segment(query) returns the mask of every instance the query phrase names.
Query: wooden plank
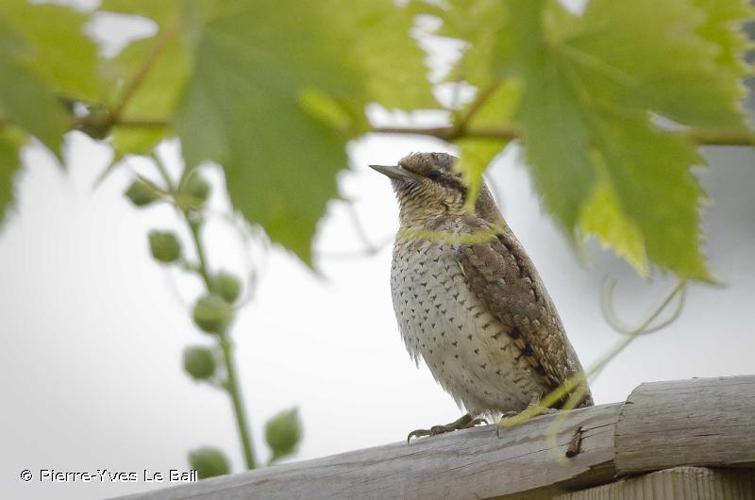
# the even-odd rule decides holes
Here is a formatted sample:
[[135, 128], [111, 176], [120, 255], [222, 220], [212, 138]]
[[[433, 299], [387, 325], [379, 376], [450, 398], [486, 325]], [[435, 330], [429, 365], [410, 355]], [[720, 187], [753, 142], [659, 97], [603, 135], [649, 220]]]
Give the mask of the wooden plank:
[[[261, 469], [255, 471], [205, 480], [199, 482], [128, 497], [134, 499], [302, 499], [373, 499], [396, 498], [416, 499], [463, 498], [490, 498], [547, 487], [548, 493], [536, 492], [525, 498], [551, 498], [554, 491], [561, 491], [553, 484], [577, 478], [595, 485], [611, 479], [614, 470], [606, 465], [613, 457], [613, 435], [620, 404], [576, 410], [569, 415], [557, 437], [557, 446], [551, 450], [546, 441], [548, 428], [553, 419], [552, 415], [541, 416], [521, 426], [502, 433], [498, 439], [493, 425], [415, 441], [408, 446], [405, 442], [346, 453], [330, 457]], [[581, 426], [583, 436], [580, 454], [562, 464], [566, 449], [576, 429]]]
[[670, 382], [657, 382], [643, 384], [633, 391], [621, 411], [616, 430], [616, 469], [620, 474], [663, 469], [684, 465], [724, 466], [755, 465], [755, 376], [700, 379]]
[[[588, 488], [613, 481], [618, 476], [682, 466], [755, 466], [755, 376], [643, 384], [634, 391], [627, 402], [581, 409], [568, 414], [552, 447], [547, 438], [549, 428], [557, 415], [542, 416], [518, 427], [504, 431], [498, 440], [493, 425], [431, 438], [355, 451], [329, 457], [261, 469], [132, 496], [143, 499], [333, 499], [405, 498], [412, 499], [461, 498], [501, 498], [509, 500], [542, 500], [567, 491]], [[565, 453], [570, 444], [579, 451], [574, 458], [565, 459]], [[582, 430], [582, 442], [577, 447], [573, 438], [579, 426]]]
[[731, 500], [752, 500], [755, 496], [755, 471], [748, 469], [715, 469], [695, 467], [677, 467], [622, 480], [617, 482], [580, 491], [558, 495], [554, 500]]

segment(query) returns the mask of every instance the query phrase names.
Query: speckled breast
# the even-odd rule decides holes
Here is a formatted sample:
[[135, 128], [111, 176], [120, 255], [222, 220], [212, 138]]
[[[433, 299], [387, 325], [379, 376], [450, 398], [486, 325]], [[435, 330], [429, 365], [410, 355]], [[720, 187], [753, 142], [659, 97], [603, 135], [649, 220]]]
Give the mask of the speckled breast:
[[437, 382], [472, 414], [520, 411], [545, 391], [541, 380], [515, 347], [500, 322], [493, 317], [469, 290], [456, 257], [456, 245], [417, 239], [395, 242], [391, 275], [393, 304], [402, 338], [416, 362], [421, 355]]

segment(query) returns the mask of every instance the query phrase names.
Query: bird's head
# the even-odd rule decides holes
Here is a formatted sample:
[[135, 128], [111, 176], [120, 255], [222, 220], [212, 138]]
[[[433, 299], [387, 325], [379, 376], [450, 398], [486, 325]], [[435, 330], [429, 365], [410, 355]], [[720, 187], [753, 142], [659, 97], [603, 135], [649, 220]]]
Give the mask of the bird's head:
[[[445, 153], [413, 153], [403, 158], [394, 166], [370, 165], [370, 167], [390, 178], [400, 206], [400, 220], [402, 224], [414, 225], [439, 216], [464, 215], [468, 189], [461, 174], [453, 168], [457, 158]], [[500, 219], [500, 214], [489, 191], [483, 181], [476, 203], [475, 211], [477, 215], [492, 223], [497, 223]]]

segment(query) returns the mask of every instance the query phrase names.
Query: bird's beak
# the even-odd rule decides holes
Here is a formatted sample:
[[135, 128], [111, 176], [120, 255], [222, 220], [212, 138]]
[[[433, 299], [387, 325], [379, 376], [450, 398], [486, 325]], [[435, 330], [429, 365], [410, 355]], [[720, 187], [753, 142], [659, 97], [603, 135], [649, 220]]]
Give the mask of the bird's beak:
[[392, 179], [401, 180], [418, 180], [418, 175], [400, 166], [396, 165], [387, 166], [383, 165], [369, 165], [369, 167], [386, 176]]

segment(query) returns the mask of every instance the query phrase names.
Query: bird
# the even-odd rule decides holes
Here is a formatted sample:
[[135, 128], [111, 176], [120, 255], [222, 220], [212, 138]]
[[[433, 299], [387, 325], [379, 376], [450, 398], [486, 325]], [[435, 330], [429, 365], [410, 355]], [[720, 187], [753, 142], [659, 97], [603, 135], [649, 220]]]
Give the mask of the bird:
[[[539, 402], [543, 397], [572, 377], [584, 376], [583, 368], [566, 334], [560, 317], [533, 263], [505, 221], [484, 181], [472, 206], [467, 201], [471, 190], [456, 166], [458, 159], [447, 153], [412, 153], [393, 165], [368, 165], [389, 178], [399, 205], [399, 228], [394, 243], [390, 278], [393, 307], [401, 336], [411, 357], [418, 364], [421, 357], [435, 379], [467, 413], [454, 422], [412, 431], [407, 438], [438, 435], [487, 423], [487, 419], [516, 414]], [[572, 394], [578, 398], [574, 407], [592, 406], [594, 400], [583, 377]], [[558, 409], [569, 398], [568, 394], [552, 406]]]

